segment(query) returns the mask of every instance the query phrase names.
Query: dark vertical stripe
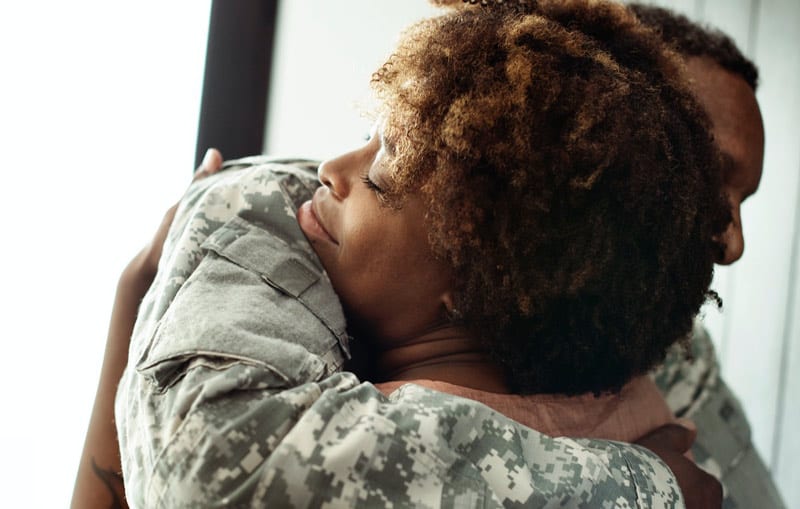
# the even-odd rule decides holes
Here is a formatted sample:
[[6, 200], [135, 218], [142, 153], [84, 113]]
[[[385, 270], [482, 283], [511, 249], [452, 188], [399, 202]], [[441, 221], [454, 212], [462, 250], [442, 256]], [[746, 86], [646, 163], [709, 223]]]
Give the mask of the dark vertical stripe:
[[261, 153], [262, 149], [271, 69], [278, 0], [213, 0], [210, 18], [201, 108], [196, 149], [196, 167], [208, 147], [218, 147], [226, 159]]

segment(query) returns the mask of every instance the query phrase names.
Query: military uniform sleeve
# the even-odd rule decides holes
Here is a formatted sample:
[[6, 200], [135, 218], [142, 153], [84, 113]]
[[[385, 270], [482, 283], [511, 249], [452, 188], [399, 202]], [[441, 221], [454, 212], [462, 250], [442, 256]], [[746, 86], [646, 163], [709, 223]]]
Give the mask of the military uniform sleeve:
[[457, 508], [544, 507], [682, 507], [680, 496], [667, 468], [645, 450], [619, 443], [547, 437], [520, 425], [475, 402], [408, 385], [388, 400], [368, 383], [360, 384], [352, 374], [341, 373], [317, 382], [285, 389], [258, 389], [277, 384], [269, 370], [239, 364], [219, 372], [202, 366], [193, 368], [169, 399], [180, 424], [158, 455], [146, 492], [144, 507], [336, 507]]
[[[188, 390], [202, 390], [201, 386], [192, 386], [186, 376], [200, 367], [220, 373], [239, 365], [254, 367], [272, 375], [260, 389], [279, 390], [322, 379], [340, 370], [349, 353], [344, 317], [339, 302], [322, 267], [298, 227], [295, 216], [298, 205], [311, 197], [317, 186], [313, 161], [276, 161], [252, 158], [225, 164], [224, 171], [193, 183], [181, 201], [166, 241], [156, 278], [141, 304], [131, 340], [128, 365], [118, 386], [115, 411], [127, 498], [133, 507], [144, 507], [144, 496], [158, 457], [162, 454], [189, 408], [174, 408], [173, 401]], [[180, 396], [182, 402], [192, 401]]]
[[692, 419], [698, 427], [698, 435], [692, 447], [692, 453], [698, 465], [718, 478], [723, 485], [724, 495], [724, 508], [781, 508], [785, 507], [769, 471], [752, 442], [749, 422], [741, 404], [722, 378], [714, 346], [706, 329], [697, 320], [689, 345], [689, 357], [679, 344], [671, 348], [663, 365], [651, 374], [675, 416]]

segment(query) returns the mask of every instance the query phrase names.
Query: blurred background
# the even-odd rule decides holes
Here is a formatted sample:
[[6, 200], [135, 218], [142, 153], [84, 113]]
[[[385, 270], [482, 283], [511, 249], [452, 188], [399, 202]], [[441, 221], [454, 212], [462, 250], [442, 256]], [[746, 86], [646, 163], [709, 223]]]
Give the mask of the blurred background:
[[[423, 0], [206, 0], [124, 3], [78, 0], [70, 2], [4, 3], [0, 6], [0, 159], [5, 173], [0, 213], [5, 225], [0, 254], [0, 338], [6, 349], [0, 380], [5, 401], [0, 433], [7, 459], [0, 468], [0, 507], [56, 507], [68, 504], [97, 383], [116, 281], [124, 265], [150, 239], [164, 211], [179, 198], [206, 147], [218, 146], [228, 158], [263, 152], [279, 155], [327, 158], [360, 144], [370, 128], [368, 83], [371, 73], [385, 60], [403, 26], [435, 11]], [[743, 259], [734, 266], [717, 270], [714, 285], [724, 298], [724, 310], [707, 309], [704, 317], [716, 344], [726, 379], [745, 405], [752, 426], [755, 445], [770, 468], [789, 507], [798, 507], [800, 492], [800, 437], [794, 432], [800, 419], [800, 210], [800, 3], [796, 0], [660, 0], [656, 2], [725, 30], [761, 69], [759, 99], [766, 126], [766, 167], [759, 192], [746, 202], [742, 210], [747, 246]]]

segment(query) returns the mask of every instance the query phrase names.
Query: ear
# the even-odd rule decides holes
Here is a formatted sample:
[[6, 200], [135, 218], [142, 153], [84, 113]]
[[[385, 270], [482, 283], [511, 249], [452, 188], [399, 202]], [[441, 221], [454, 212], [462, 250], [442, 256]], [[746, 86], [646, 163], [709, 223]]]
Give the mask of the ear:
[[442, 305], [444, 306], [446, 315], [450, 321], [454, 322], [461, 320], [461, 313], [456, 308], [454, 302], [454, 297], [452, 291], [448, 290], [442, 294], [441, 299]]

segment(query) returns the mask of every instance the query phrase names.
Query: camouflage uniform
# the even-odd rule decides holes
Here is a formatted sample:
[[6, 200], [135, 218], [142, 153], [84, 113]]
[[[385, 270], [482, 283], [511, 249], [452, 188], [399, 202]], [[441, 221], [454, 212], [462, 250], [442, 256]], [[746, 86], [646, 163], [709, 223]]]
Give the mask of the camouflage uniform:
[[652, 373], [652, 377], [662, 392], [670, 408], [677, 416], [691, 419], [698, 426], [698, 435], [691, 451], [698, 465], [722, 481], [724, 492], [723, 507], [727, 509], [740, 508], [785, 508], [769, 472], [752, 444], [750, 427], [741, 405], [721, 377], [714, 347], [707, 332], [698, 321], [695, 326], [691, 342], [691, 360], [687, 360], [678, 344], [670, 350], [664, 364]]
[[313, 163], [296, 161], [289, 165], [250, 158], [225, 166], [236, 167], [194, 183], [181, 204], [168, 237], [156, 279], [142, 303], [130, 347], [130, 361], [117, 391], [116, 416], [128, 500], [131, 507], [454, 507], [684, 507], [677, 483], [664, 463], [644, 448], [610, 441], [549, 437], [523, 426], [474, 401], [407, 384], [388, 397], [340, 368], [349, 354], [343, 314], [328, 279], [294, 219], [297, 205], [309, 198], [317, 185]]

